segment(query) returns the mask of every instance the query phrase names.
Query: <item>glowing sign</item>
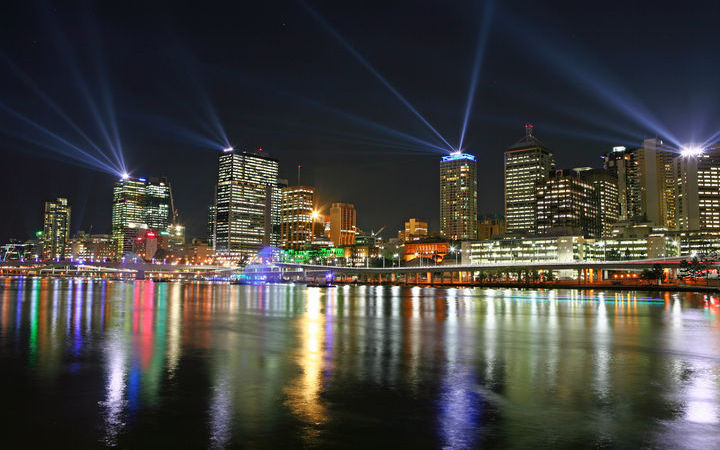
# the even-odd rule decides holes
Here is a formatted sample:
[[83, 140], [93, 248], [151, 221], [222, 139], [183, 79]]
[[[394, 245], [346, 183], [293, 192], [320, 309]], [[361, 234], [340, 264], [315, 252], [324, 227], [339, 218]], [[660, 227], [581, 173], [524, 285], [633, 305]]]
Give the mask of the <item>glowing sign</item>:
[[476, 157], [473, 155], [464, 153], [460, 153], [456, 152], [457, 153], [452, 153], [451, 155], [442, 157], [442, 162], [443, 162], [466, 159], [471, 161], [475, 161]]
[[611, 150], [614, 152], [624, 152], [626, 149], [626, 147], [624, 146], [616, 146]]

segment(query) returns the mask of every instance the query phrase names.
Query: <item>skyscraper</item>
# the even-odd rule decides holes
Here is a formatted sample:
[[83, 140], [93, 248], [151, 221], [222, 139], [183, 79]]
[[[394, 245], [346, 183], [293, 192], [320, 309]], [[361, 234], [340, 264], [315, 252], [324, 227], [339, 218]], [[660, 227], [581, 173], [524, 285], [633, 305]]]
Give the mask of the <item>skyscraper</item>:
[[525, 137], [514, 144], [507, 149], [504, 156], [504, 179], [506, 231], [510, 234], [531, 234], [537, 230], [535, 205], [536, 197], [536, 184], [544, 182], [555, 168], [555, 159], [553, 153], [547, 148], [533, 135], [534, 129], [533, 125], [525, 124]]
[[473, 240], [477, 238], [477, 172], [476, 157], [470, 154], [462, 153], [455, 153], [442, 157], [440, 164], [440, 230], [443, 235], [452, 240]]
[[117, 257], [122, 258], [125, 253], [132, 251], [132, 241], [136, 236], [139, 229], [146, 227], [145, 223], [146, 217], [146, 195], [145, 184], [146, 180], [138, 178], [131, 177], [122, 179], [115, 183], [113, 191], [112, 226], [112, 237], [116, 245]]
[[43, 259], [50, 260], [64, 259], [69, 238], [69, 234], [71, 213], [71, 209], [66, 198], [59, 198], [55, 201], [50, 201], [45, 203], [42, 242], [42, 251]]
[[638, 154], [638, 148], [628, 148], [624, 146], [614, 146], [611, 152], [606, 153], [603, 157], [604, 163], [604, 168], [617, 179], [617, 184], [619, 208], [618, 221], [626, 221], [642, 217], [642, 189], [640, 184]]
[[243, 260], [251, 258], [261, 247], [273, 244], [273, 223], [278, 222], [277, 195], [276, 191], [278, 183], [278, 161], [260, 152], [248, 153], [227, 149], [219, 155], [218, 176], [216, 195], [215, 231], [213, 242], [216, 253], [232, 260]]
[[652, 138], [643, 140], [643, 145], [638, 150], [639, 183], [641, 187], [641, 210], [643, 218], [654, 226], [661, 227], [675, 228], [674, 224], [675, 216], [675, 209], [673, 171], [673, 158], [678, 154], [668, 147], [659, 138]]
[[536, 217], [537, 235], [572, 235], [581, 234], [587, 237], [599, 237], [598, 214], [598, 208], [595, 202], [593, 185], [582, 179], [576, 170], [557, 170], [549, 179], [537, 182], [536, 201]]
[[593, 200], [597, 214], [593, 236], [598, 237], [609, 235], [613, 224], [619, 221], [620, 215], [620, 205], [617, 178], [609, 171], [601, 169], [580, 168], [582, 169], [573, 169], [578, 172], [581, 178], [593, 187]]
[[676, 227], [683, 230], [720, 231], [720, 145], [713, 148], [703, 152], [680, 154], [674, 159], [673, 168], [676, 182], [674, 186], [675, 210]]
[[335, 247], [342, 247], [355, 244], [356, 232], [356, 210], [353, 204], [345, 203], [332, 203], [330, 210], [330, 232], [329, 230], [330, 239]]
[[301, 249], [312, 242], [313, 236], [314, 221], [317, 214], [315, 211], [315, 191], [313, 187], [305, 186], [292, 186], [282, 188], [281, 225], [281, 247], [285, 249]]
[[144, 178], [126, 177], [115, 183], [113, 193], [112, 226], [112, 236], [116, 244], [117, 256], [121, 258], [126, 252], [132, 252], [133, 241], [140, 231], [150, 228], [160, 232], [167, 231], [170, 219], [170, 186], [165, 178], [152, 178], [148, 181]]

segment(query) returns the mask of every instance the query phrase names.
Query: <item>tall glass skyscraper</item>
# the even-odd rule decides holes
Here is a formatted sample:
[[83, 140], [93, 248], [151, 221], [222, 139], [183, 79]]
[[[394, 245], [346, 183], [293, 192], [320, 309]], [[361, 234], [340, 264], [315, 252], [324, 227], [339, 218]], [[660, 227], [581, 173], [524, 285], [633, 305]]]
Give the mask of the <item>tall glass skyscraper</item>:
[[452, 240], [477, 240], [477, 165], [475, 156], [463, 153], [455, 153], [448, 156], [442, 157], [440, 164], [440, 226], [441, 234]]
[[126, 253], [132, 251], [132, 241], [137, 236], [138, 231], [150, 228], [159, 231], [167, 230], [170, 218], [170, 186], [165, 178], [156, 178], [150, 179], [129, 177], [122, 179], [115, 183], [113, 194], [112, 227], [112, 236], [116, 245], [117, 256], [121, 257]]
[[45, 203], [44, 214], [44, 221], [42, 239], [42, 251], [43, 259], [48, 260], [53, 260], [64, 259], [69, 236], [71, 209], [66, 198], [59, 198], [55, 201], [50, 201]]
[[216, 193], [215, 228], [213, 241], [215, 253], [231, 260], [247, 260], [263, 247], [272, 244], [278, 240], [274, 233], [274, 225], [279, 223], [278, 181], [279, 161], [260, 152], [250, 153], [227, 149], [220, 154], [219, 159]]
[[507, 149], [504, 156], [504, 177], [506, 230], [510, 234], [531, 234], [537, 232], [536, 217], [536, 185], [543, 182], [549, 178], [550, 174], [555, 168], [555, 159], [553, 153], [540, 142], [533, 134], [534, 129], [532, 124], [525, 124], [525, 137]]

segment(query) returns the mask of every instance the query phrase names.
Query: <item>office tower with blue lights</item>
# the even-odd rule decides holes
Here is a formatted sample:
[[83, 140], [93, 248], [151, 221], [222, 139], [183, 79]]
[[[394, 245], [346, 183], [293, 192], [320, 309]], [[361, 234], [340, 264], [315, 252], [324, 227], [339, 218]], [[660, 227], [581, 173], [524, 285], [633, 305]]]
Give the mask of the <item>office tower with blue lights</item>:
[[221, 153], [218, 160], [218, 177], [216, 189], [215, 227], [213, 241], [215, 251], [219, 256], [235, 261], [246, 261], [262, 248], [273, 243], [273, 224], [280, 223], [277, 196], [279, 161], [261, 152], [240, 152], [230, 148]]
[[69, 239], [71, 209], [66, 198], [58, 198], [57, 200], [46, 202], [44, 210], [44, 219], [42, 237], [42, 255], [44, 260], [61, 260], [65, 258], [66, 254], [66, 249]]
[[504, 155], [504, 181], [506, 229], [508, 234], [522, 235], [533, 234], [537, 231], [536, 218], [536, 184], [545, 182], [555, 168], [555, 158], [552, 152], [538, 139], [534, 135], [534, 127], [530, 124], [525, 124], [525, 136], [507, 149]]
[[442, 157], [440, 164], [440, 230], [442, 235], [452, 240], [477, 240], [477, 165], [475, 155], [457, 152], [450, 155]]
[[149, 180], [144, 178], [124, 177], [115, 183], [113, 191], [112, 230], [112, 236], [116, 246], [117, 256], [122, 258], [125, 253], [132, 252], [133, 241], [141, 231], [151, 229], [161, 232], [166, 232], [169, 226], [171, 205], [170, 204], [170, 186], [165, 178], [153, 178]]

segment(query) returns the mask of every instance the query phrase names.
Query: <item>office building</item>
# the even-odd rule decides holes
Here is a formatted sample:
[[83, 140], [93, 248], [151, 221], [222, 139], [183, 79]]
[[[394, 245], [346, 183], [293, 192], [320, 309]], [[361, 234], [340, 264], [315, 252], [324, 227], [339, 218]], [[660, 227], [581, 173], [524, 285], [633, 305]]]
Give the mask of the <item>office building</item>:
[[281, 218], [280, 222], [281, 226], [281, 237], [280, 239], [281, 247], [285, 249], [301, 249], [310, 245], [313, 239], [315, 220], [318, 214], [315, 210], [315, 191], [313, 187], [305, 186], [291, 186], [282, 189]]
[[641, 188], [641, 206], [644, 219], [657, 227], [675, 228], [675, 211], [673, 169], [673, 158], [678, 154], [665, 145], [662, 140], [655, 138], [643, 140], [643, 146], [638, 149], [639, 181]]
[[215, 231], [216, 210], [216, 206], [213, 204], [208, 207], [207, 235], [207, 243], [210, 248], [213, 248], [213, 242]]
[[619, 210], [618, 221], [641, 220], [643, 215], [642, 206], [642, 188], [640, 184], [638, 154], [638, 148], [628, 148], [624, 146], [614, 146], [612, 151], [603, 155], [604, 165], [605, 170], [617, 179], [617, 183]]
[[442, 235], [452, 240], [465, 240], [476, 239], [477, 235], [477, 165], [475, 156], [464, 153], [456, 153], [442, 157], [440, 164], [440, 231]]
[[398, 232], [398, 237], [401, 242], [405, 242], [417, 240], [425, 238], [428, 236], [428, 223], [419, 220], [414, 218], [410, 218], [407, 222], [404, 223], [404, 229]]
[[720, 146], [715, 147], [698, 153], [685, 153], [678, 156], [674, 159], [673, 167], [674, 177], [675, 223], [680, 230], [693, 230], [709, 232], [720, 231]]
[[170, 223], [171, 203], [170, 185], [165, 178], [153, 178], [149, 180], [143, 178], [125, 177], [115, 183], [113, 191], [112, 230], [112, 236], [116, 245], [116, 256], [121, 258], [127, 253], [133, 251], [133, 240], [142, 235], [148, 229], [152, 229], [157, 232], [166, 231]]
[[541, 235], [582, 235], [588, 237], [599, 237], [600, 233], [598, 229], [598, 208], [594, 200], [595, 195], [593, 185], [582, 179], [576, 170], [557, 170], [549, 179], [538, 182], [536, 194], [536, 234]]
[[330, 210], [329, 237], [335, 247], [341, 247], [355, 245], [357, 232], [356, 225], [356, 210], [353, 204], [345, 203], [332, 203]]
[[504, 174], [505, 216], [507, 233], [519, 235], [532, 234], [538, 229], [535, 222], [536, 218], [535, 204], [536, 198], [536, 185], [547, 180], [550, 174], [555, 168], [555, 159], [553, 153], [534, 136], [534, 127], [530, 124], [525, 124], [525, 137], [508, 148], [504, 155]]
[[77, 235], [71, 239], [69, 244], [71, 256], [73, 260], [78, 261], [94, 262], [111, 260], [115, 257], [116, 251], [116, 247], [111, 235], [105, 234], [88, 234], [83, 231], [79, 231]]
[[595, 208], [598, 212], [595, 224], [595, 229], [591, 235], [598, 237], [601, 236], [608, 236], [611, 234], [613, 225], [620, 220], [620, 206], [617, 179], [611, 172], [603, 169], [581, 168], [575, 169], [583, 180], [593, 187], [593, 201]]
[[237, 261], [249, 259], [262, 248], [273, 243], [273, 223], [278, 220], [275, 216], [281, 212], [276, 209], [276, 192], [278, 181], [278, 160], [260, 152], [237, 152], [230, 148], [222, 152], [219, 157], [216, 197], [215, 229], [213, 243], [216, 255], [225, 259]]
[[66, 198], [59, 198], [55, 201], [45, 202], [43, 231], [41, 236], [42, 248], [42, 255], [44, 260], [61, 260], [65, 258], [69, 237], [71, 214], [71, 209]]

